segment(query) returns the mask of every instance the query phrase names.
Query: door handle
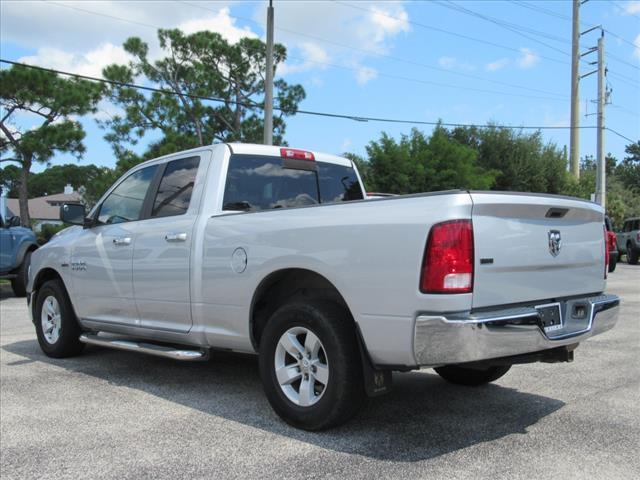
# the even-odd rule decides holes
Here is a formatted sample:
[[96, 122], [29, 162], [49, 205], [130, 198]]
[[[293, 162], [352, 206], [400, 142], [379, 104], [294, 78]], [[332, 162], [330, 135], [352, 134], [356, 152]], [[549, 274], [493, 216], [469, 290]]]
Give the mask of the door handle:
[[165, 236], [165, 240], [168, 242], [182, 242], [186, 241], [187, 237], [187, 233], [186, 232], [182, 232], [178, 233], [173, 232], [171, 233], [167, 233]]
[[113, 239], [113, 244], [116, 246], [123, 246], [130, 245], [131, 241], [131, 237], [118, 237]]

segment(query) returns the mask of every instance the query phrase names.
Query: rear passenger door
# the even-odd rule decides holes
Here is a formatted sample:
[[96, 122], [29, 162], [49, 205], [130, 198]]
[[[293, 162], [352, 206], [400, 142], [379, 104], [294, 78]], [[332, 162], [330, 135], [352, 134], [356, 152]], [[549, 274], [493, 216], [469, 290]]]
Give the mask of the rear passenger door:
[[206, 162], [203, 157], [209, 153], [202, 153], [197, 155], [176, 159], [160, 165], [162, 172], [157, 178], [147, 219], [137, 235], [133, 257], [133, 284], [136, 304], [140, 320], [140, 326], [152, 329], [179, 332], [188, 332], [192, 324], [190, 301], [190, 285], [191, 253], [194, 225], [197, 218]]

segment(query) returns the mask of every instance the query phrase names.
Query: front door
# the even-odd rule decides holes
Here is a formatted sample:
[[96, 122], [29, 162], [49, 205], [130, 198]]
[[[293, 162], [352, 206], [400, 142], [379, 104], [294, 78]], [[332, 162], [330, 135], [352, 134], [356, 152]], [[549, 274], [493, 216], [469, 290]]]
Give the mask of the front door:
[[[191, 254], [194, 224], [198, 213], [198, 202], [193, 190], [197, 183], [197, 174], [201, 163], [200, 155], [170, 161], [161, 166], [161, 178], [158, 184], [157, 192], [154, 192], [148, 219], [143, 222], [136, 239], [133, 257], [133, 286], [141, 326], [153, 329], [180, 332], [189, 332], [192, 324], [191, 312], [190, 275]], [[203, 174], [200, 174], [198, 182], [204, 182]]]
[[106, 323], [124, 324], [134, 326], [139, 324], [133, 291], [132, 274], [132, 260], [136, 237], [142, 223], [143, 209], [148, 192], [158, 166], [154, 165], [133, 172], [115, 187], [98, 208], [94, 227], [84, 230], [74, 244], [70, 265], [74, 290], [77, 294], [75, 305], [79, 316], [84, 319]]

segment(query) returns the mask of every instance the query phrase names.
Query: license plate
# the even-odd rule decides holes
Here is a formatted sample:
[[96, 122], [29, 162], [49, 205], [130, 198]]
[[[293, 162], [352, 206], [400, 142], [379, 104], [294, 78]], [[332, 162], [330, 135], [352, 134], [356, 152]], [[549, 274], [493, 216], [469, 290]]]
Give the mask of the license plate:
[[541, 305], [535, 307], [538, 312], [543, 328], [545, 332], [549, 332], [557, 330], [563, 328], [561, 311], [559, 303], [554, 303], [552, 304]]

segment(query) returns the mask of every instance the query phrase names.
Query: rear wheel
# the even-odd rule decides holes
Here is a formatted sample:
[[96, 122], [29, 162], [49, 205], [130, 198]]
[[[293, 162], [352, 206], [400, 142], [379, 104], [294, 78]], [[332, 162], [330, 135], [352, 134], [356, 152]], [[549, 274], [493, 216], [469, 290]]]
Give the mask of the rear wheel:
[[26, 289], [28, 281], [28, 272], [29, 266], [31, 262], [31, 258], [32, 252], [27, 252], [25, 255], [21, 264], [18, 268], [16, 272], [16, 277], [11, 280], [11, 287], [13, 292], [16, 297], [22, 297], [26, 296]]
[[260, 373], [265, 393], [272, 407], [281, 418], [295, 427], [310, 430], [321, 430], [342, 424], [356, 414], [364, 399], [364, 384], [356, 334], [352, 319], [344, 309], [332, 302], [320, 301], [300, 301], [284, 305], [273, 314], [263, 332], [260, 345]]
[[610, 273], [615, 271], [617, 264], [617, 258], [618, 260], [617, 251], [615, 254], [611, 254], [610, 257], [608, 271]]
[[434, 369], [442, 378], [451, 383], [468, 386], [477, 386], [492, 382], [498, 379], [504, 375], [510, 370], [511, 366], [494, 366], [483, 369], [468, 368], [457, 365], [448, 365], [443, 367], [439, 367]]
[[626, 251], [627, 259], [628, 263], [634, 265], [638, 264], [638, 251], [634, 250], [632, 244], [629, 242], [627, 245], [627, 253]]
[[73, 356], [78, 354], [84, 349], [84, 343], [79, 341], [81, 330], [78, 324], [69, 299], [61, 279], [46, 281], [38, 291], [35, 308], [34, 317], [37, 336], [40, 347], [47, 356], [55, 358], [61, 358]]

